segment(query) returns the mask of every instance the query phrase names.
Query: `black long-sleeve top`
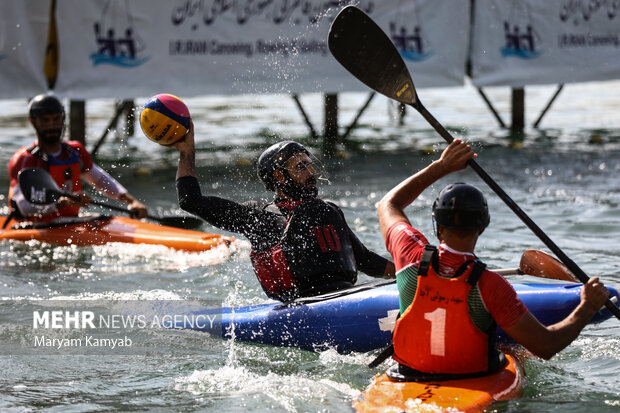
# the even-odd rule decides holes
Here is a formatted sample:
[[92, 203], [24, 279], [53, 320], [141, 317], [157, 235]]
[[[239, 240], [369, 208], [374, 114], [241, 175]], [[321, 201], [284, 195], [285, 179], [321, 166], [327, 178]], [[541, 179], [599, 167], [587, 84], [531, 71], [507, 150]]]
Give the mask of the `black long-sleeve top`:
[[[241, 203], [215, 196], [202, 195], [197, 178], [189, 176], [178, 178], [176, 185], [179, 204], [182, 209], [200, 217], [215, 227], [228, 231], [244, 235], [250, 242], [255, 252], [261, 252], [269, 249], [278, 244], [281, 239], [289, 210], [285, 208], [279, 208], [279, 213], [274, 212], [272, 208], [267, 208], [270, 204], [263, 204], [253, 201]], [[382, 277], [388, 261], [383, 257], [367, 249], [347, 225], [358, 270], [363, 272], [372, 277]], [[344, 222], [346, 223], [343, 212], [338, 208]]]

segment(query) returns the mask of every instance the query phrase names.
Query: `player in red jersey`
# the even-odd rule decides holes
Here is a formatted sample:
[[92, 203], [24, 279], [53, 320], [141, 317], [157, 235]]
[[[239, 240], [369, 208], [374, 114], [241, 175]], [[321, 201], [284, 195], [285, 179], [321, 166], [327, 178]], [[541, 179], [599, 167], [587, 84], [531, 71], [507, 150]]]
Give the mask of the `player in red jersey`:
[[477, 156], [468, 144], [457, 138], [443, 152], [440, 158], [404, 181], [388, 192], [378, 204], [378, 212], [382, 234], [396, 266], [401, 315], [397, 322], [393, 338], [394, 358], [400, 363], [388, 372], [396, 378], [413, 377], [417, 375], [458, 376], [473, 376], [491, 373], [502, 367], [504, 359], [495, 342], [497, 324], [517, 342], [539, 357], [548, 359], [571, 343], [605, 302], [609, 294], [598, 278], [592, 278], [582, 288], [580, 304], [567, 318], [551, 326], [543, 326], [525, 307], [510, 284], [498, 274], [488, 270], [474, 254], [476, 243], [490, 221], [486, 200], [481, 192], [473, 186], [462, 183], [451, 184], [442, 190], [432, 206], [436, 234], [440, 242], [439, 248], [432, 247], [424, 236], [411, 225], [404, 211], [426, 188], [441, 178], [466, 167], [467, 161]]
[[[90, 198], [82, 189], [82, 180], [86, 181], [107, 197], [120, 200], [128, 204], [128, 208], [139, 218], [147, 216], [147, 208], [137, 200], [119, 183], [100, 167], [93, 163], [91, 156], [83, 145], [76, 141], [63, 141], [62, 136], [64, 131], [65, 113], [63, 105], [55, 96], [48, 94], [41, 94], [32, 99], [29, 106], [29, 119], [36, 132], [37, 141], [30, 146], [20, 148], [12, 157], [9, 163], [10, 188], [9, 193], [9, 206], [14, 217], [28, 220], [47, 221], [60, 217], [77, 216], [80, 208], [88, 206]], [[22, 169], [37, 167], [47, 170], [62, 190], [79, 196], [79, 201], [63, 196], [55, 204], [45, 205], [36, 205], [31, 203], [23, 196], [18, 183], [18, 174]]]

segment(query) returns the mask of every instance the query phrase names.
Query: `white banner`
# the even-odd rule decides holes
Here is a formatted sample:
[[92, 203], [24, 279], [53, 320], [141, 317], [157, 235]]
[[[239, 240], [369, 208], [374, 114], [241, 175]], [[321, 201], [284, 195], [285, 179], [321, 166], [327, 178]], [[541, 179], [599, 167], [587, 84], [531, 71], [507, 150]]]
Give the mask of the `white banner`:
[[50, 8], [50, 2], [42, 0], [2, 0], [0, 10], [0, 99], [10, 99], [31, 97], [47, 90], [47, 83], [43, 72]]
[[[185, 96], [216, 94], [330, 92], [369, 90], [342, 68], [330, 54], [327, 45], [327, 36], [333, 17], [350, 1], [290, 0], [102, 0], [98, 1], [58, 0], [58, 29], [60, 44], [60, 69], [55, 90], [61, 95], [72, 98], [130, 98], [164, 92]], [[362, 0], [354, 3], [367, 12], [397, 43], [410, 68], [417, 87], [462, 85], [468, 45], [469, 21], [469, 1], [437, 0], [378, 1]]]
[[608, 80], [620, 78], [620, 1], [616, 0], [509, 0], [475, 0], [472, 54], [472, 81], [478, 86], [506, 85], [515, 86]]

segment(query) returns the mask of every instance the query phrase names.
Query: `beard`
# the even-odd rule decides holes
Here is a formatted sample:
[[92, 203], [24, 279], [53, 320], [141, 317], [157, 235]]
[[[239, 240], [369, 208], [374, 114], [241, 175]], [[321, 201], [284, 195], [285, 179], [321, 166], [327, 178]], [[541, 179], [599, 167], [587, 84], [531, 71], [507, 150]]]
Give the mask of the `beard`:
[[63, 128], [59, 128], [57, 129], [50, 129], [43, 131], [37, 130], [37, 134], [39, 138], [42, 142], [46, 144], [51, 145], [55, 144], [61, 141], [63, 132]]
[[310, 178], [303, 184], [296, 182], [289, 178], [285, 181], [285, 184], [281, 185], [280, 190], [292, 199], [296, 200], [312, 198], [316, 198], [318, 194], [318, 189], [316, 185], [316, 178]]

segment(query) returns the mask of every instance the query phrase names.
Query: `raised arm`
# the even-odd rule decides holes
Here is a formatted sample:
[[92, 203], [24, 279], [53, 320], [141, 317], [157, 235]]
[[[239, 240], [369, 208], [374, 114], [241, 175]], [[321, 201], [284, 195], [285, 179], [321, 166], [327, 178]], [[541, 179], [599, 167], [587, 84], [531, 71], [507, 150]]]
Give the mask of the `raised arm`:
[[190, 128], [185, 138], [172, 146], [179, 151], [179, 161], [176, 178], [176, 186], [179, 205], [183, 210], [198, 216], [217, 228], [236, 233], [242, 234], [248, 238], [254, 247], [260, 249], [264, 246], [260, 243], [267, 239], [271, 240], [269, 233], [275, 237], [283, 231], [277, 215], [263, 210], [254, 203], [246, 203], [242, 204], [234, 201], [216, 196], [202, 194], [195, 168], [194, 124], [190, 120]]
[[388, 229], [396, 222], [409, 222], [404, 210], [411, 203], [429, 186], [439, 179], [451, 173], [465, 168], [468, 160], [478, 156], [472, 151], [470, 146], [460, 139], [455, 139], [442, 153], [440, 159], [435, 161], [425, 168], [403, 181], [391, 190], [382, 198], [377, 207], [381, 231], [385, 240]]
[[184, 138], [172, 145], [176, 149], [179, 151], [179, 160], [176, 178], [177, 180], [182, 177], [189, 176], [197, 178], [195, 171], [195, 153], [194, 130], [194, 125], [192, 120], [190, 118], [190, 127], [188, 132]]

